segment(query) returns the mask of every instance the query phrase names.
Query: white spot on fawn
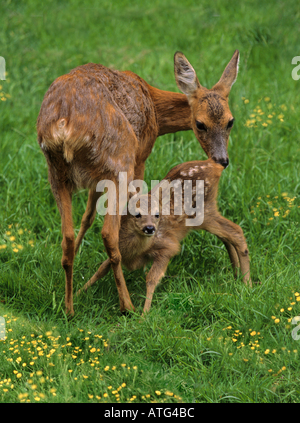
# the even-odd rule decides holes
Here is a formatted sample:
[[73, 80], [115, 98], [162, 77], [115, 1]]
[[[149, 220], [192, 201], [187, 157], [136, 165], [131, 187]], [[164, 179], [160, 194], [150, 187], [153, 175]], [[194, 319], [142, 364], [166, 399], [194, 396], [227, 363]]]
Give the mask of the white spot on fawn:
[[188, 175], [192, 177], [194, 174], [198, 172], [199, 168], [198, 166], [193, 167], [195, 168], [190, 168], [188, 174]]

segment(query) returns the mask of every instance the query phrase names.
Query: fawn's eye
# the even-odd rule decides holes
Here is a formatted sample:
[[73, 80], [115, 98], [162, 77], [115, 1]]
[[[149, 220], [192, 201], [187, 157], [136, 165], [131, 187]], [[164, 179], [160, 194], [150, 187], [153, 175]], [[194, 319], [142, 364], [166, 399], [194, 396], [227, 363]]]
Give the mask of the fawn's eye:
[[232, 128], [234, 123], [234, 119], [232, 119], [228, 122], [227, 129], [231, 129]]
[[205, 124], [199, 121], [196, 121], [196, 126], [198, 130], [203, 131], [207, 131], [207, 128]]
[[155, 214], [155, 218], [159, 218], [159, 214], [158, 212]]
[[141, 213], [138, 213], [134, 216], [137, 218], [141, 218]]

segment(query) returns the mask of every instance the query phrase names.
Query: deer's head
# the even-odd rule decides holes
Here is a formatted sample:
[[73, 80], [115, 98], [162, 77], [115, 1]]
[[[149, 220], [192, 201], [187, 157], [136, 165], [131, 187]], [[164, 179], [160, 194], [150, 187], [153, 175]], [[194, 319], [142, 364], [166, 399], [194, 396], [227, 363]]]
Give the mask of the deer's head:
[[151, 199], [151, 197], [148, 193], [130, 198], [128, 209], [129, 212], [124, 219], [127, 223], [127, 227], [131, 234], [133, 234], [144, 237], [152, 237], [157, 231], [160, 219], [160, 209], [159, 202], [155, 199]]
[[239, 56], [239, 52], [237, 49], [232, 58], [226, 67], [219, 81], [210, 89], [201, 86], [198, 79], [195, 71], [187, 59], [181, 52], [177, 52], [174, 57], [174, 63], [175, 77], [178, 87], [187, 97], [191, 109], [192, 127], [195, 134], [202, 147], [208, 156], [225, 168], [228, 166], [229, 162], [227, 150], [229, 135], [234, 122], [234, 119], [228, 105], [228, 97], [232, 86], [236, 79], [238, 71]]

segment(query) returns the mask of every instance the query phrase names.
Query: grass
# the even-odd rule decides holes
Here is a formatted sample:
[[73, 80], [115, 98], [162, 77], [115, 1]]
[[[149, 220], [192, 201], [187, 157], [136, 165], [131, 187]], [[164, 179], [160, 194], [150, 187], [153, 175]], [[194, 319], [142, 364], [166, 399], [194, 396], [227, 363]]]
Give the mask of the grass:
[[[292, 58], [298, 54], [299, 26], [299, 3], [291, 0], [288, 5], [254, 0], [247, 2], [203, 2], [159, 0], [146, 4], [140, 1], [90, 2], [86, 9], [78, 1], [42, 3], [33, 1], [4, 1], [0, 21], [1, 54], [6, 60], [7, 80], [0, 82], [0, 315], [6, 318], [7, 339], [0, 342], [0, 402], [7, 402], [299, 402], [300, 385], [299, 342], [292, 337], [292, 318], [300, 315], [299, 259], [300, 255], [299, 200], [299, 82], [292, 79]], [[131, 69], [153, 85], [163, 89], [177, 91], [173, 71], [173, 53], [182, 50], [195, 68], [201, 83], [209, 87], [216, 83], [236, 48], [240, 49], [241, 59], [239, 75], [230, 95], [230, 107], [236, 120], [229, 144], [230, 167], [223, 173], [219, 189], [219, 206], [223, 215], [242, 226], [250, 249], [252, 279], [258, 283], [251, 289], [245, 287], [240, 279], [234, 280], [225, 248], [215, 237], [206, 233], [192, 233], [183, 243], [181, 253], [171, 261], [166, 276], [156, 291], [150, 314], [141, 322], [140, 317], [145, 297], [145, 275], [140, 271], [124, 273], [137, 313], [126, 316], [120, 315], [117, 291], [111, 274], [75, 302], [75, 318], [68, 322], [64, 314], [64, 272], [60, 265], [61, 247], [60, 217], [47, 178], [47, 166], [36, 140], [36, 120], [44, 94], [55, 78], [84, 63], [95, 62], [118, 69]], [[145, 180], [162, 179], [176, 163], [206, 158], [192, 132], [165, 135], [159, 138], [147, 162]], [[74, 265], [74, 290], [79, 289], [106, 257], [101, 237], [102, 219], [98, 217], [88, 232]], [[87, 198], [86, 191], [74, 194], [74, 222], [78, 231]]]

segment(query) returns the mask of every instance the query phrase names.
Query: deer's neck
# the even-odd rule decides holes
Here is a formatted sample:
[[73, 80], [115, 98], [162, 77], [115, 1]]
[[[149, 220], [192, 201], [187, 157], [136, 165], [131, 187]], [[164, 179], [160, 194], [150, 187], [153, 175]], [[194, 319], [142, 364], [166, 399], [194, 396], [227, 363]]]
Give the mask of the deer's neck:
[[159, 129], [159, 136], [168, 133], [174, 133], [178, 131], [183, 131], [192, 129], [191, 124], [191, 112], [187, 97], [183, 94], [160, 90], [149, 85], [148, 87], [150, 92], [151, 97], [155, 106]]

